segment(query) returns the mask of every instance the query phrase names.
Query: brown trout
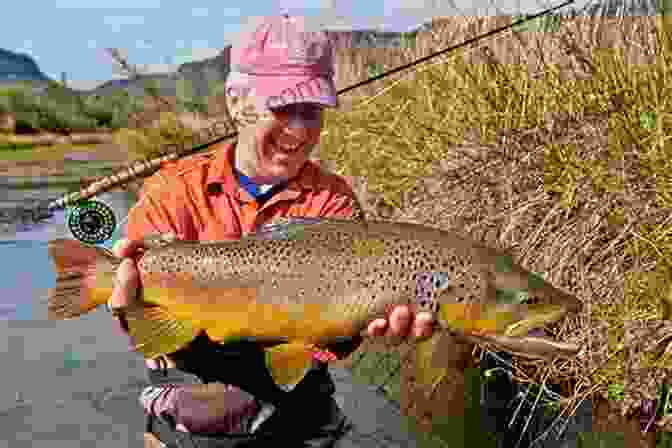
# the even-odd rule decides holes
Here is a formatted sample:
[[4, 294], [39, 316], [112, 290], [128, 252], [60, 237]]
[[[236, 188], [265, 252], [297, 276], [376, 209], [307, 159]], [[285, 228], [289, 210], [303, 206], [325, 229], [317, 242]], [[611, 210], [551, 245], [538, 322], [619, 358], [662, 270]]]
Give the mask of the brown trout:
[[[454, 233], [409, 223], [367, 222], [317, 218], [290, 218], [262, 227], [255, 233], [237, 240], [216, 242], [170, 241], [156, 237], [146, 239], [147, 248], [137, 261], [141, 275], [142, 299], [139, 305], [125, 310], [130, 335], [136, 351], [148, 358], [169, 354], [184, 347], [203, 331], [214, 341], [223, 343], [247, 338], [266, 344], [269, 369], [277, 383], [290, 387], [302, 378], [314, 355], [333, 342], [364, 333], [369, 323], [388, 314], [396, 305], [408, 305], [415, 311], [427, 311], [435, 316], [439, 328], [469, 337], [490, 336], [487, 341], [496, 343], [497, 338], [524, 338], [532, 328], [544, 326], [580, 309], [581, 302], [512, 262], [511, 257], [478, 244]], [[57, 273], [56, 287], [49, 294], [49, 314], [52, 319], [75, 318], [107, 302], [113, 290], [115, 271], [121, 261], [105, 248], [86, 246], [74, 240], [60, 239], [49, 242], [49, 252]], [[501, 291], [524, 291], [528, 303], [497, 302]], [[578, 347], [564, 348], [563, 356], [577, 353]]]

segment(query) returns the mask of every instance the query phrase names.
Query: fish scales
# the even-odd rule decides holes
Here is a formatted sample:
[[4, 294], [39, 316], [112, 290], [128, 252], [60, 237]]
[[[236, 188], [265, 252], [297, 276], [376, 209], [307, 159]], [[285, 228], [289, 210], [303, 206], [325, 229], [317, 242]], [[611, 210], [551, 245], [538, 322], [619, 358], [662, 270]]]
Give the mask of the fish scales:
[[219, 243], [213, 245], [186, 243], [150, 253], [140, 261], [141, 270], [168, 272], [184, 270], [203, 282], [234, 278], [242, 282], [258, 282], [259, 292], [257, 300], [288, 304], [302, 304], [309, 298], [318, 299], [331, 310], [342, 313], [349, 318], [358, 316], [365, 320], [372, 315], [384, 314], [394, 305], [411, 303], [414, 294], [415, 276], [420, 272], [442, 270], [449, 272], [454, 287], [450, 301], [485, 301], [485, 275], [472, 261], [471, 253], [440, 245], [436, 238], [437, 232], [419, 232], [412, 226], [413, 236], [402, 239], [396, 228], [378, 224], [367, 226], [356, 224], [349, 229], [330, 232], [317, 226], [310, 226], [302, 230], [300, 237], [269, 241], [250, 237], [230, 245]]

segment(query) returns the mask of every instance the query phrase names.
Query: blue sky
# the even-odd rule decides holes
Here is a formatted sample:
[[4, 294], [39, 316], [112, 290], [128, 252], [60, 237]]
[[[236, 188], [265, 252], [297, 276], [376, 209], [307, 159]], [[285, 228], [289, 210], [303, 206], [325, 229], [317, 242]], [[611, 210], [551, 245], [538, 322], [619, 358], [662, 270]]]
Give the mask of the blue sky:
[[187, 2], [171, 0], [42, 0], [38, 7], [36, 2], [12, 2], [12, 8], [4, 8], [0, 39], [0, 47], [30, 54], [47, 75], [58, 80], [64, 70], [74, 88], [89, 88], [117, 76], [104, 48], [115, 47], [124, 50], [131, 62], [143, 66], [150, 71], [166, 71], [181, 63], [213, 56], [225, 46], [232, 42], [241, 26], [252, 16], [275, 14], [283, 12], [312, 16], [327, 24], [340, 23], [355, 27], [379, 27], [399, 31], [408, 30], [425, 20], [438, 15], [496, 15], [496, 10], [484, 8], [493, 3], [504, 13], [540, 11], [546, 5], [560, 4], [563, 0], [481, 0], [480, 7], [470, 0], [358, 0], [191, 0]]

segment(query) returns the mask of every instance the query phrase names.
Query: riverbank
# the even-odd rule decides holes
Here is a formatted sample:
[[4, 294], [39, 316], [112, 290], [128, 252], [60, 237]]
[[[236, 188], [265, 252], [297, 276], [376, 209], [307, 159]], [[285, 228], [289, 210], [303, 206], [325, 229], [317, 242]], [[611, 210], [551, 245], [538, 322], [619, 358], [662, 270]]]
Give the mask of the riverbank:
[[113, 143], [113, 134], [108, 131], [98, 132], [78, 133], [67, 135], [52, 133], [26, 134], [18, 134], [0, 135], [0, 147], [18, 147], [16, 148], [35, 146], [72, 145], [89, 145]]
[[67, 164], [74, 161], [108, 162], [112, 165], [117, 164], [121, 166], [129, 161], [129, 156], [124, 148], [113, 143], [91, 145], [78, 145], [62, 144], [51, 146], [41, 146], [28, 149], [8, 149], [0, 150], [0, 176], [6, 177], [61, 176], [67, 173]]

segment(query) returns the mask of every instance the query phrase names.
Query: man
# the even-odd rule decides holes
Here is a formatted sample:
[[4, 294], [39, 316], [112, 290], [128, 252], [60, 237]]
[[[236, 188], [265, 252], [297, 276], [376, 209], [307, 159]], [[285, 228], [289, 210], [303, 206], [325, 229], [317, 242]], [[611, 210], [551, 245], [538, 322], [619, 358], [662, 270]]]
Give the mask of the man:
[[[214, 156], [202, 156], [169, 164], [146, 181], [138, 203], [129, 214], [126, 238], [115, 246], [116, 255], [126, 257], [119, 270], [116, 288], [110, 300], [109, 307], [121, 309], [137, 297], [138, 273], [133, 257], [142, 247], [142, 237], [157, 233], [171, 233], [184, 240], [218, 240], [238, 238], [279, 217], [290, 216], [332, 217], [363, 219], [363, 215], [353, 191], [344, 180], [334, 174], [325, 172], [308, 160], [320, 137], [323, 107], [337, 107], [332, 48], [325, 32], [309, 30], [304, 18], [280, 16], [255, 20], [232, 49], [232, 65], [226, 88], [228, 107], [240, 133], [235, 144], [220, 144]], [[279, 391], [268, 375], [260, 347], [243, 345], [221, 347], [202, 335], [191, 346], [162, 360], [147, 360], [149, 378], [152, 383], [142, 394], [141, 400], [148, 416], [148, 441], [155, 436], [170, 447], [225, 447], [278, 445], [328, 447], [345, 434], [345, 420], [333, 398], [334, 386], [325, 364], [316, 361], [313, 369], [292, 392]], [[420, 314], [414, 317], [408, 307], [397, 307], [387, 319], [376, 320], [368, 328], [369, 335], [375, 337], [386, 335], [400, 341], [404, 337], [425, 338], [432, 336], [432, 316]], [[216, 406], [196, 393], [192, 384], [221, 383]], [[361, 340], [354, 340], [329, 349], [343, 357], [357, 349]], [[251, 395], [241, 388], [223, 385], [227, 377], [236, 374], [256, 393]]]

